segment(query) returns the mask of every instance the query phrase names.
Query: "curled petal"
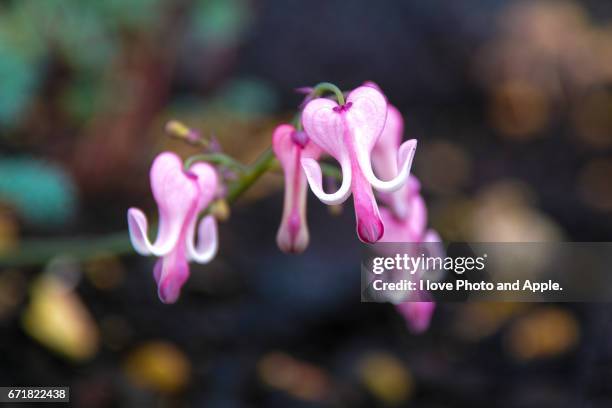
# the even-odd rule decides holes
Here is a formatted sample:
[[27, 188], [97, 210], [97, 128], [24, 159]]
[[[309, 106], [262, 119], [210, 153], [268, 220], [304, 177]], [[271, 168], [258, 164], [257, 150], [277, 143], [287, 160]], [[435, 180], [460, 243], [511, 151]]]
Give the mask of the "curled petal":
[[153, 247], [148, 238], [148, 222], [146, 216], [140, 209], [134, 208], [129, 208], [127, 216], [130, 239], [133, 246], [137, 253], [144, 255], [150, 255], [154, 250], [162, 255], [170, 251], [174, 245], [175, 242], [167, 241], [162, 245], [156, 248]]
[[218, 186], [218, 177], [214, 168], [207, 163], [199, 162], [190, 167], [189, 171], [196, 177], [199, 193], [197, 204], [193, 212], [189, 214], [186, 220], [187, 226], [187, 231], [185, 237], [188, 260], [192, 260], [198, 263], [207, 263], [215, 257], [217, 250], [217, 230], [216, 221], [212, 215], [204, 217], [200, 222], [197, 235], [198, 241], [197, 245], [194, 245], [195, 235], [195, 228], [199, 212], [205, 209], [213, 199], [216, 193]]
[[151, 255], [162, 256], [171, 251], [176, 244], [180, 231], [180, 226], [179, 226], [175, 236], [169, 233], [162, 238], [161, 234], [158, 235], [158, 238], [155, 244], [151, 244], [148, 238], [148, 224], [146, 216], [140, 209], [134, 208], [130, 208], [127, 215], [130, 239], [133, 246], [137, 253], [144, 255]]
[[405, 184], [408, 178], [415, 152], [417, 143], [416, 139], [412, 139], [405, 142], [400, 146], [397, 159], [398, 166], [400, 169], [399, 173], [394, 179], [387, 181], [383, 181], [379, 179], [374, 175], [370, 161], [370, 157], [362, 154], [358, 157], [360, 165], [368, 182], [377, 190], [384, 192], [392, 192], [397, 190]]
[[[202, 264], [210, 262], [216, 254], [218, 249], [218, 241], [217, 224], [214, 216], [208, 215], [201, 220], [198, 229], [198, 243], [194, 246], [193, 238], [188, 238], [187, 243], [187, 253], [189, 260]], [[193, 232], [187, 236], [189, 237], [193, 237]], [[192, 231], [194, 223], [190, 228]]]
[[310, 187], [314, 194], [324, 203], [328, 205], [335, 205], [343, 203], [347, 199], [351, 192], [351, 185], [352, 173], [349, 161], [344, 158], [341, 162], [340, 161], [343, 179], [340, 188], [334, 193], [329, 194], [324, 192], [322, 185], [322, 172], [320, 166], [316, 160], [309, 158], [301, 158], [301, 164], [305, 173]]

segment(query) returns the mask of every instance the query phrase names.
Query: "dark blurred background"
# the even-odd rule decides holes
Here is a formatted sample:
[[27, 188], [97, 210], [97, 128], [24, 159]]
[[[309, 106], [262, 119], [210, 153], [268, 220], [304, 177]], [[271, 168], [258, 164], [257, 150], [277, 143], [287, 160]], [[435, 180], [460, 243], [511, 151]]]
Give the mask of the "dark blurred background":
[[269, 145], [273, 126], [291, 118], [302, 98], [293, 89], [329, 80], [346, 90], [374, 80], [404, 115], [406, 136], [420, 140], [413, 171], [421, 180], [430, 211], [430, 223], [446, 241], [608, 241], [612, 231], [612, 4], [609, 0], [569, 1], [434, 0], [415, 1], [77, 0], [1, 0], [0, 5], [0, 385], [69, 385], [74, 406], [192, 406], [223, 407], [398, 406], [603, 407], [612, 406], [612, 310], [608, 304], [438, 304], [429, 332], [414, 336], [391, 305], [359, 303], [359, 252], [351, 205], [332, 213], [311, 196], [309, 206], [311, 245], [302, 256], [286, 257], [274, 245], [282, 208], [282, 178], [269, 174], [233, 206], [230, 218], [220, 226], [221, 252], [209, 266], [192, 265], [192, 275], [177, 305], [160, 304], [152, 277], [154, 259], [135, 256], [127, 238], [126, 209], [135, 205], [155, 215], [147, 174], [151, 159], [162, 150], [175, 150], [185, 157], [199, 151], [163, 135], [164, 122], [175, 118], [220, 142], [225, 152], [248, 163]]

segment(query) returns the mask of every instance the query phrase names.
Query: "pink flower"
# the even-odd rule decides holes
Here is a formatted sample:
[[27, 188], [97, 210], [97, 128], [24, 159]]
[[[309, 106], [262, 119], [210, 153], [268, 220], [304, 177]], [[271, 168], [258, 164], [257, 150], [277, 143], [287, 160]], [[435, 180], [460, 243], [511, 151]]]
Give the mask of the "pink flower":
[[410, 330], [415, 333], [422, 333], [428, 329], [432, 316], [436, 306], [434, 302], [422, 301], [416, 302], [406, 302], [396, 305], [396, 308], [405, 320]]
[[399, 171], [396, 177], [388, 181], [382, 181], [374, 175], [370, 158], [371, 152], [385, 126], [387, 115], [387, 102], [383, 94], [374, 86], [361, 86], [352, 91], [348, 96], [345, 105], [339, 105], [330, 99], [318, 98], [308, 102], [303, 111], [302, 118], [304, 129], [314, 143], [337, 160], [341, 167], [343, 178], [340, 188], [334, 193], [325, 193], [322, 186], [322, 171], [316, 160], [311, 158], [302, 158], [301, 163], [312, 191], [324, 203], [330, 205], [340, 204], [346, 200], [352, 191], [356, 216], [358, 237], [364, 242], [371, 243], [378, 241], [383, 235], [384, 228], [372, 188], [384, 192], [391, 192], [400, 188], [408, 178], [412, 161], [416, 147], [416, 140], [410, 140], [401, 145], [395, 158]]
[[309, 235], [306, 220], [306, 209], [307, 187], [305, 175], [300, 165], [300, 161], [304, 158], [317, 159], [320, 154], [320, 150], [314, 143], [310, 143], [309, 139], [305, 132], [296, 130], [292, 125], [283, 124], [277, 127], [273, 134], [273, 150], [283, 169], [285, 182], [284, 207], [281, 223], [277, 235], [277, 244], [282, 251], [289, 253], [299, 253], [305, 250], [309, 241]]
[[[420, 184], [415, 176], [411, 176], [407, 185], [404, 189], [393, 194], [401, 194], [400, 198], [405, 204], [405, 218], [399, 218], [391, 209], [381, 208], [381, 215], [385, 228], [384, 234], [380, 242], [411, 242], [418, 243], [423, 242], [438, 243], [442, 241], [435, 230], [426, 230], [427, 224], [427, 210], [424, 201], [419, 192]], [[426, 301], [428, 294], [417, 292], [414, 298], [402, 299], [395, 306], [398, 311], [404, 318], [410, 330], [416, 333], [421, 333], [428, 328], [435, 306], [434, 302]], [[429, 256], [441, 256], [443, 252], [441, 246], [431, 244], [423, 248], [430, 251]], [[407, 279], [422, 278], [423, 270], [416, 275], [410, 275]]]
[[128, 211], [128, 222], [131, 242], [136, 251], [142, 255], [153, 255], [161, 257], [156, 263], [154, 269], [154, 277], [157, 283], [160, 300], [165, 303], [174, 303], [178, 298], [182, 287], [189, 275], [188, 262], [207, 263], [213, 258], [217, 250], [217, 230], [215, 218], [209, 215], [201, 220], [198, 227], [198, 243], [194, 243], [196, 223], [200, 212], [207, 207], [213, 198], [217, 189], [218, 179], [214, 168], [207, 163], [199, 162], [191, 166], [188, 172], [184, 171], [181, 159], [172, 152], [163, 152], [155, 158], [150, 171], [151, 188], [159, 210], [159, 223], [158, 234], [154, 244], [149, 241], [147, 218], [141, 210], [132, 207]]
[[[398, 190], [389, 194], [382, 195], [382, 199], [390, 207], [381, 209], [381, 215], [385, 228], [381, 242], [441, 242], [440, 238], [434, 230], [427, 230], [427, 209], [424, 201], [420, 193], [420, 184], [417, 178], [411, 175], [405, 185]], [[395, 176], [398, 172], [397, 164], [393, 159], [402, 139], [404, 125], [402, 115], [395, 107], [390, 105], [388, 109], [387, 120], [380, 137], [374, 147], [372, 153], [372, 162], [375, 169], [381, 177], [390, 178]], [[427, 301], [429, 295], [425, 293], [416, 293], [412, 299], [403, 299], [394, 306], [405, 320], [410, 330], [415, 333], [422, 333], [428, 328], [435, 308], [435, 302]], [[426, 249], [433, 251], [430, 256], [439, 256], [442, 249], [435, 246], [427, 246]], [[378, 87], [368, 82], [367, 86]]]

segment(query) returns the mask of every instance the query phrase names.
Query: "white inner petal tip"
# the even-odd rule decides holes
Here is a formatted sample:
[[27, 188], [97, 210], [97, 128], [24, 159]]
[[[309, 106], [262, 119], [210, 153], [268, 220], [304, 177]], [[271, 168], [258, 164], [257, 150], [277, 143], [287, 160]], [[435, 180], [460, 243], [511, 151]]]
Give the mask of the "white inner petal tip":
[[397, 176], [391, 180], [385, 181], [378, 179], [373, 172], [369, 158], [367, 160], [363, 160], [361, 164], [364, 174], [374, 189], [383, 192], [393, 192], [399, 189], [407, 182], [415, 153], [417, 143], [416, 139], [412, 139], [403, 143], [398, 150], [398, 167], [400, 170]]
[[195, 237], [193, 235], [188, 238], [187, 249], [189, 258], [195, 262], [201, 264], [209, 263], [216, 255], [218, 248], [218, 239], [217, 224], [214, 216], [208, 215], [201, 220], [198, 227], [198, 242], [195, 246], [193, 241]]
[[343, 203], [349, 197], [350, 193], [351, 178], [352, 178], [351, 170], [347, 160], [345, 160], [341, 163], [342, 173], [342, 183], [340, 187], [335, 193], [329, 194], [324, 192], [322, 184], [322, 173], [320, 165], [316, 160], [309, 158], [303, 158], [301, 161], [302, 167], [306, 175], [308, 183], [312, 191], [319, 199], [319, 200], [328, 205], [337, 205]]
[[144, 213], [140, 210], [136, 208], [130, 208], [127, 215], [130, 239], [133, 246], [136, 252], [142, 255], [148, 255], [163, 256], [170, 252], [176, 243], [178, 237], [178, 233], [173, 231], [166, 235], [159, 234], [155, 244], [151, 243], [148, 237], [148, 222]]

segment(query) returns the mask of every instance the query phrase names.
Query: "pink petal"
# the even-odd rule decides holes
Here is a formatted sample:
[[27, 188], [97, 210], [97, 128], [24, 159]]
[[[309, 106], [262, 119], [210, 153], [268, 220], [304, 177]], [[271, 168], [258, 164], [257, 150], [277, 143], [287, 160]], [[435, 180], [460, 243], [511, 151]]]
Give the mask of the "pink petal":
[[210, 164], [203, 162], [197, 162], [190, 168], [190, 172], [196, 177], [199, 193], [197, 205], [194, 211], [187, 221], [188, 225], [185, 237], [187, 254], [189, 260], [202, 264], [210, 262], [216, 254], [218, 246], [217, 227], [216, 221], [213, 216], [206, 216], [199, 222], [197, 237], [197, 244], [194, 244], [195, 234], [195, 228], [198, 216], [200, 212], [206, 209], [214, 198], [218, 188], [218, 178], [216, 170]]
[[352, 174], [350, 162], [349, 158], [344, 158], [342, 162], [340, 162], [342, 174], [342, 183], [339, 189], [334, 193], [324, 193], [322, 182], [322, 172], [320, 166], [316, 160], [309, 158], [301, 158], [301, 164], [312, 192], [316, 195], [319, 200], [328, 205], [335, 205], [343, 203], [351, 193], [351, 186]]
[[419, 241], [418, 237], [414, 235], [412, 231], [404, 220], [398, 219], [390, 209], [386, 208], [381, 208], [380, 211], [381, 217], [384, 227], [384, 233], [380, 240], [382, 242], [417, 242]]
[[422, 333], [428, 329], [435, 307], [435, 302], [405, 302], [396, 305], [396, 308], [405, 320], [410, 330], [415, 333]]
[[431, 229], [426, 232], [426, 233], [423, 240], [425, 242], [442, 242], [442, 240], [439, 234], [434, 230]]
[[392, 211], [387, 209], [381, 210], [381, 215], [385, 228], [385, 233], [381, 241], [386, 242], [421, 242], [424, 236], [427, 223], [427, 210], [426, 205], [419, 191], [420, 184], [414, 176], [411, 176], [406, 186], [400, 190], [392, 194], [392, 199], [399, 201], [393, 205], [403, 205], [406, 209], [405, 216], [398, 217], [396, 211]]
[[401, 188], [406, 182], [410, 174], [412, 163], [416, 149], [417, 143], [416, 139], [412, 139], [403, 143], [400, 147], [397, 156], [397, 161], [399, 169], [399, 172], [395, 178], [387, 181], [383, 181], [376, 177], [369, 162], [369, 158], [364, 155], [360, 156], [360, 163], [366, 178], [376, 190], [384, 192], [392, 192]]
[[409, 200], [407, 219], [407, 224], [409, 229], [413, 235], [419, 237], [419, 241], [424, 235], [427, 224], [427, 210], [426, 205], [423, 198], [419, 195], [413, 195]]
[[183, 248], [179, 246], [168, 254], [157, 261], [154, 268], [154, 276], [158, 286], [158, 296], [162, 302], [168, 304], [175, 303], [179, 298], [182, 287], [189, 277], [189, 269]]
[[[416, 140], [405, 142], [399, 149], [397, 156], [397, 163], [400, 170], [398, 174], [394, 179], [387, 181], [380, 180], [373, 173], [370, 158], [371, 152], [382, 133], [387, 119], [387, 102], [385, 97], [377, 88], [370, 86], [363, 86], [354, 90], [347, 98], [347, 103], [353, 104], [346, 114], [346, 122], [354, 141], [354, 147], [359, 164], [367, 180], [375, 189], [385, 192], [392, 192], [404, 185], [408, 177], [416, 145]], [[398, 119], [393, 117], [392, 121]]]
[[190, 233], [187, 234], [187, 252], [189, 260], [195, 261], [200, 264], [204, 264], [210, 262], [216, 255], [218, 248], [218, 242], [217, 223], [213, 215], [208, 215], [201, 220], [198, 227], [198, 240], [197, 245], [194, 246], [192, 228], [190, 228]]
[[347, 106], [351, 105], [346, 111], [344, 119], [345, 129], [345, 141], [347, 145], [351, 162], [351, 168], [353, 177], [352, 188], [357, 225], [357, 232], [360, 239], [367, 243], [374, 243], [382, 237], [384, 232], [384, 226], [370, 184], [364, 176], [363, 171], [363, 166], [367, 161], [367, 165], [371, 172], [370, 155], [371, 151], [374, 146], [384, 127], [387, 111], [387, 101], [380, 91], [375, 88], [367, 86], [362, 86], [351, 92], [347, 98]]
[[346, 123], [350, 129], [355, 145], [355, 149], [359, 155], [366, 155], [369, 162], [370, 153], [380, 136], [385, 125], [387, 114], [387, 101], [383, 94], [375, 88], [368, 86], [361, 86], [352, 91], [347, 98], [347, 105], [352, 104], [346, 112]]
[[[150, 255], [152, 246], [149, 242], [147, 234], [148, 230], [148, 222], [145, 214], [139, 208], [130, 208], [128, 210], [127, 217], [130, 237], [132, 245], [136, 251], [138, 253], [142, 255]], [[168, 252], [172, 249], [172, 242], [168, 242], [166, 247], [155, 248], [164, 254]]]
[[351, 180], [351, 172], [349, 154], [345, 141], [345, 128], [343, 122], [342, 115], [334, 110], [339, 105], [330, 99], [318, 98], [309, 102], [305, 107], [302, 113], [302, 121], [304, 129], [312, 142], [339, 162], [342, 170], [343, 177], [342, 184], [337, 192], [329, 194], [323, 190], [321, 169], [316, 160], [309, 158], [301, 158], [301, 164], [311, 189], [316, 196], [324, 203], [330, 205], [340, 204], [346, 200], [350, 194]]
[[[385, 179], [391, 179], [398, 174], [398, 170], [397, 155], [402, 138], [404, 125], [402, 116], [398, 110], [392, 105], [388, 105], [388, 111], [385, 126], [379, 138], [372, 151], [372, 164], [378, 177]], [[408, 210], [408, 206], [405, 200], [405, 191], [406, 185], [402, 187], [388, 196], [382, 196], [391, 206], [398, 217], [405, 218]]]
[[216, 170], [210, 164], [203, 162], [196, 162], [188, 171], [197, 177], [196, 181], [199, 188], [197, 207], [196, 212], [197, 213], [207, 208], [210, 203], [213, 199], [218, 189], [218, 178]]
[[342, 119], [342, 115], [333, 110], [339, 105], [335, 102], [324, 98], [318, 98], [309, 102], [305, 107], [302, 113], [302, 124], [311, 141], [333, 157], [340, 163], [349, 155], [346, 146], [344, 138], [344, 127]]
[[[300, 165], [301, 157], [307, 157], [314, 158], [318, 157], [318, 148], [306, 150], [296, 144], [293, 137], [294, 127], [289, 125], [280, 125], [275, 130], [273, 136], [273, 149], [284, 171], [284, 184], [285, 182], [283, 212], [280, 226], [277, 235], [277, 243], [282, 252], [293, 253], [299, 253], [305, 250], [309, 241], [309, 234], [306, 219], [306, 198], [307, 190], [306, 177]], [[308, 142], [306, 146], [315, 144]]]
[[292, 139], [292, 135], [295, 130], [293, 126], [286, 124], [280, 125], [274, 130], [272, 140], [272, 147], [275, 155], [281, 164], [281, 167], [284, 169], [293, 164], [294, 160], [293, 152], [299, 148]]
[[131, 208], [128, 212], [128, 222], [131, 240], [136, 251], [144, 255], [152, 254], [158, 256], [163, 256], [173, 249], [176, 245], [184, 223], [196, 202], [198, 195], [198, 187], [193, 178], [184, 173], [182, 162], [178, 156], [169, 152], [164, 152], [157, 156], [152, 165], [150, 172], [150, 178], [152, 191], [159, 210], [159, 226], [158, 235], [155, 243], [151, 244], [148, 238], [148, 224], [145, 216], [139, 209]]
[[372, 164], [377, 175], [383, 179], [391, 179], [398, 174], [397, 159], [397, 154], [403, 135], [404, 126], [403, 119], [399, 111], [392, 105], [388, 105], [388, 111], [386, 121], [382, 132], [372, 151]]
[[372, 81], [365, 81], [362, 86], [369, 86], [374, 88], [380, 91], [381, 91], [381, 89], [378, 84]]
[[353, 167], [353, 177], [352, 188], [357, 227], [357, 233], [360, 240], [366, 243], [375, 243], [384, 235], [384, 227], [372, 189], [355, 163]]

